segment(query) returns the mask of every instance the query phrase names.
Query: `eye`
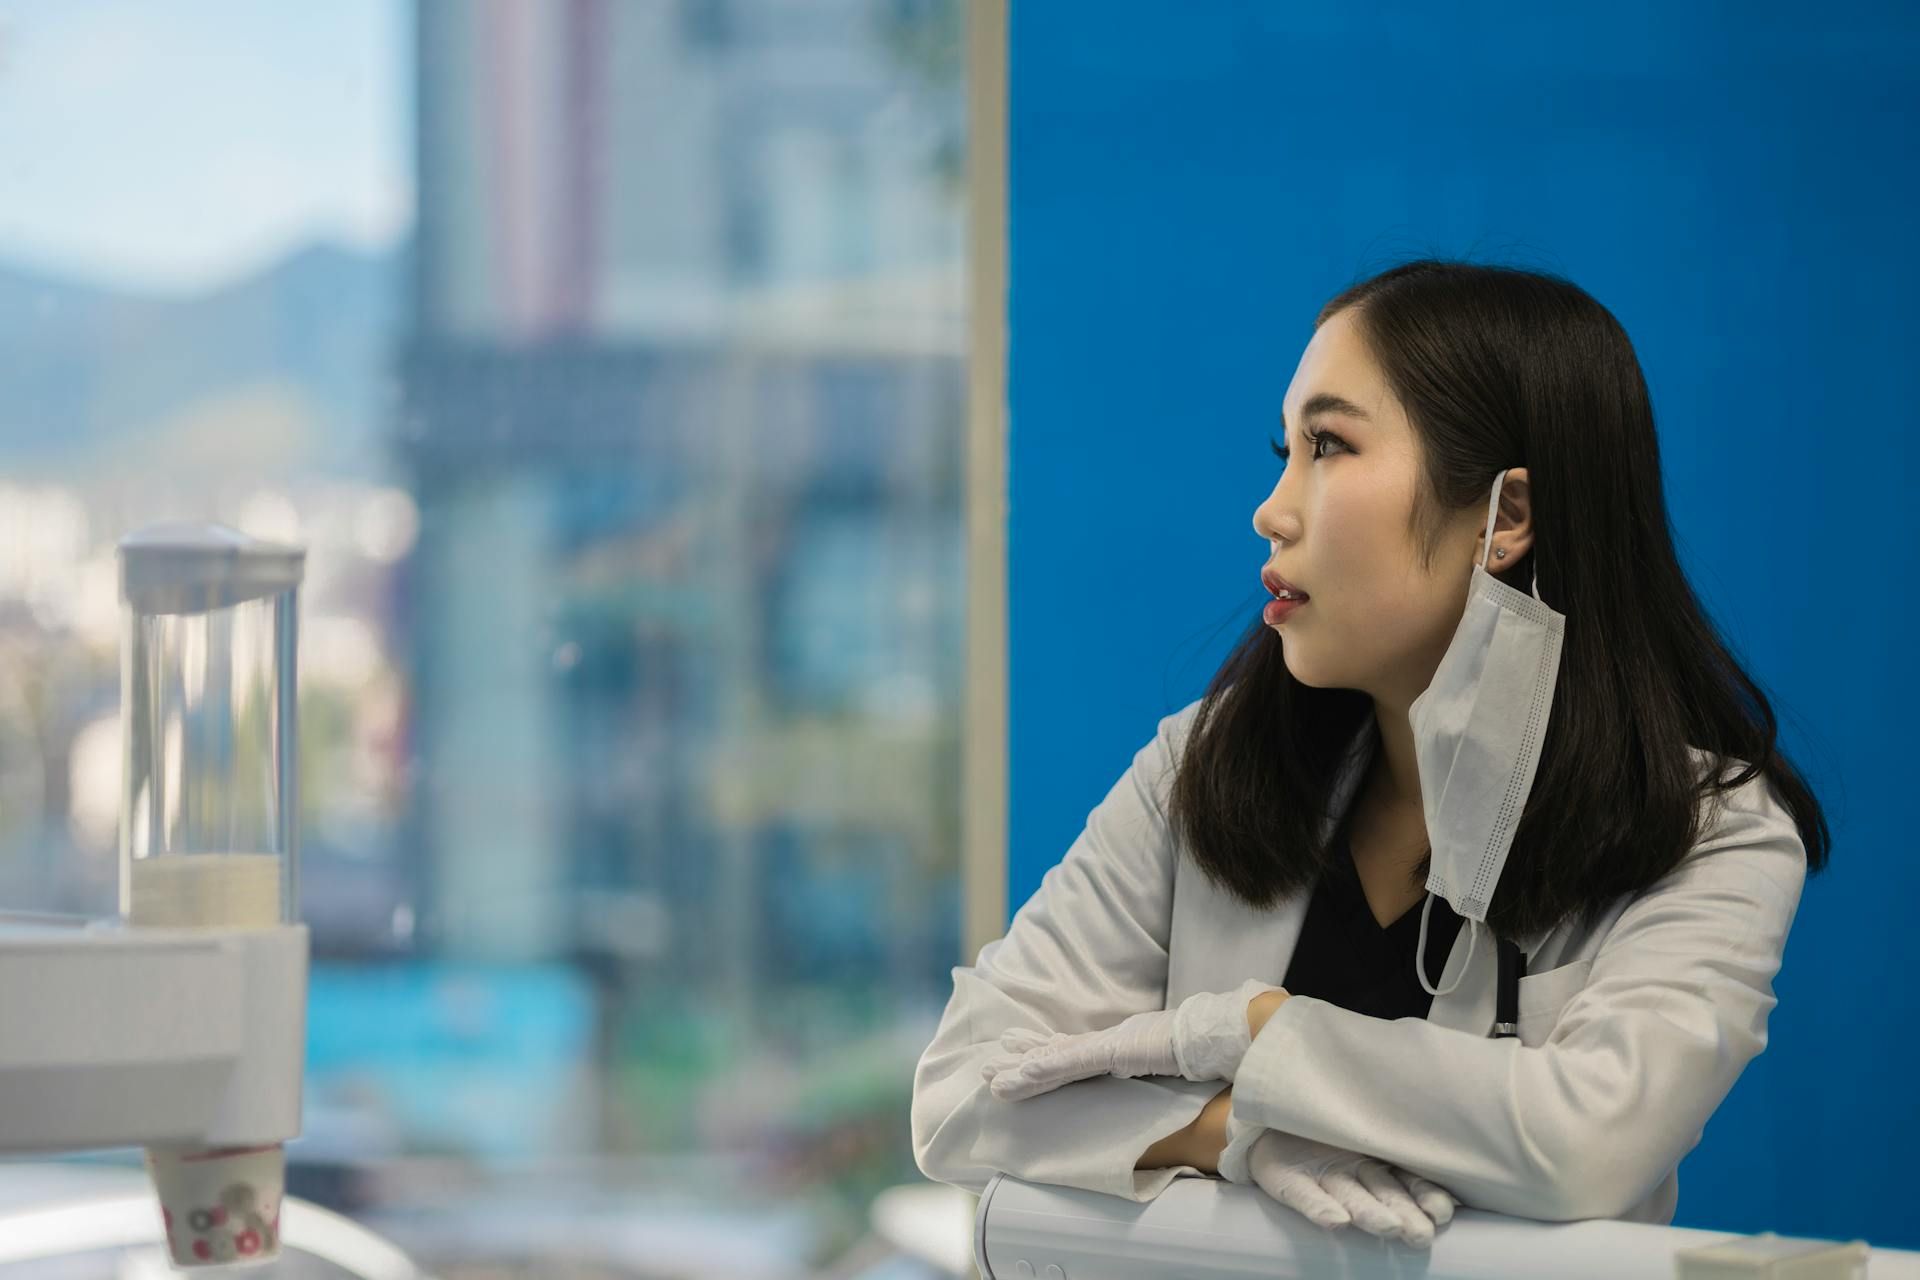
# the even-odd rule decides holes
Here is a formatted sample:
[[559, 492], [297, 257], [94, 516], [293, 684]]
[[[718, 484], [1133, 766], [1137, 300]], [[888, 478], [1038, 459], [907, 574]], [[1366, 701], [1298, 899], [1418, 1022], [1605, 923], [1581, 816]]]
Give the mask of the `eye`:
[[[1303, 433], [1309, 442], [1311, 456], [1317, 459], [1326, 455], [1319, 453], [1319, 444], [1324, 440], [1336, 441], [1343, 449], [1348, 447], [1342, 437], [1330, 431], [1323, 431], [1317, 434], [1308, 431]], [[1281, 445], [1270, 436], [1270, 446], [1274, 454], [1284, 462], [1288, 460], [1291, 450]]]

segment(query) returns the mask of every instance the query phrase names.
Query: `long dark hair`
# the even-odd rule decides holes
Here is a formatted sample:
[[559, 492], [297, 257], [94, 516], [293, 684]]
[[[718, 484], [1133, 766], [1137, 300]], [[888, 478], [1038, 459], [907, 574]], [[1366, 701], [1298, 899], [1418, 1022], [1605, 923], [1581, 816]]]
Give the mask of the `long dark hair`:
[[[1764, 774], [1799, 828], [1812, 872], [1826, 865], [1830, 838], [1823, 810], [1800, 773], [1776, 750], [1777, 722], [1769, 700], [1736, 661], [1700, 606], [1677, 560], [1664, 502], [1653, 414], [1644, 376], [1627, 335], [1608, 309], [1565, 279], [1516, 268], [1422, 259], [1392, 268], [1340, 293], [1321, 309], [1314, 328], [1347, 308], [1425, 448], [1409, 530], [1428, 569], [1449, 518], [1469, 506], [1484, 511], [1492, 477], [1505, 467], [1526, 467], [1535, 539], [1528, 554], [1495, 576], [1527, 593], [1537, 564], [1539, 595], [1567, 618], [1558, 681], [1538, 769], [1487, 919], [1496, 934], [1512, 938], [1546, 931], [1576, 912], [1591, 919], [1619, 895], [1641, 891], [1667, 874], [1702, 836], [1700, 800]], [[1217, 886], [1260, 908], [1312, 886], [1332, 855], [1321, 834], [1335, 774], [1348, 748], [1374, 719], [1372, 697], [1358, 690], [1304, 686], [1287, 670], [1280, 636], [1256, 618], [1211, 681], [1198, 709], [1172, 784], [1169, 819], [1186, 851]], [[1717, 758], [1703, 778], [1689, 746]]]

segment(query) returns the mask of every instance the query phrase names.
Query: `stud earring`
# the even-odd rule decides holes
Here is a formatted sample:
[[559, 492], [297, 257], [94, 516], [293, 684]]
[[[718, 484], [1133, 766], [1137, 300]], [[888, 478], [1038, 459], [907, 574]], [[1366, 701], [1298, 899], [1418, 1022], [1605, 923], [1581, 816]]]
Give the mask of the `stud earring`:
[[1507, 554], [1506, 549], [1496, 549], [1495, 554], [1496, 558], [1505, 558]]

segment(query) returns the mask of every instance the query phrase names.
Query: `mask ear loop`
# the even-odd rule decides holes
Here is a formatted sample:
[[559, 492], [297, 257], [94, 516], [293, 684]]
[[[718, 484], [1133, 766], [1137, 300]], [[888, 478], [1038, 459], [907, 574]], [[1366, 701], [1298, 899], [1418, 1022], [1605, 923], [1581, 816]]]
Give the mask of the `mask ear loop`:
[[1509, 469], [1504, 469], [1497, 475], [1490, 495], [1488, 516], [1483, 538], [1484, 544], [1483, 556], [1480, 567], [1484, 572], [1493, 557], [1492, 537], [1497, 518], [1497, 508], [1505, 477]]
[[1421, 924], [1416, 954], [1416, 973], [1423, 989], [1431, 996], [1446, 996], [1458, 988], [1470, 965], [1476, 941], [1475, 922], [1471, 920], [1466, 921], [1469, 932], [1469, 948], [1466, 959], [1453, 983], [1444, 990], [1439, 990], [1429, 984], [1424, 972], [1424, 960], [1427, 943], [1430, 909], [1435, 896], [1430, 890], [1422, 907]]

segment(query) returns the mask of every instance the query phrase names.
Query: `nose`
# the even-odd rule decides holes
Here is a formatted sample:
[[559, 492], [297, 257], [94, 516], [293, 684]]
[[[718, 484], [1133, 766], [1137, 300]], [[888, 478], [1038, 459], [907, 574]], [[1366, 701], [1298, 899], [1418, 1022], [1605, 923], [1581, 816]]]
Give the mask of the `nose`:
[[1277, 482], [1273, 490], [1262, 503], [1255, 508], [1252, 519], [1252, 525], [1255, 532], [1270, 543], [1286, 540], [1288, 535], [1283, 529], [1282, 509], [1278, 501], [1281, 486]]

